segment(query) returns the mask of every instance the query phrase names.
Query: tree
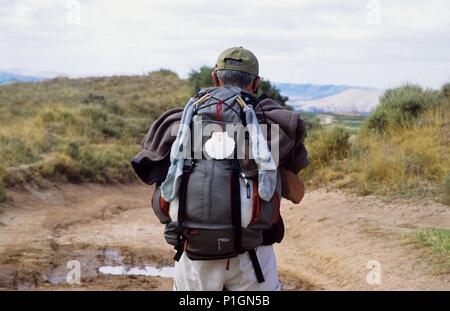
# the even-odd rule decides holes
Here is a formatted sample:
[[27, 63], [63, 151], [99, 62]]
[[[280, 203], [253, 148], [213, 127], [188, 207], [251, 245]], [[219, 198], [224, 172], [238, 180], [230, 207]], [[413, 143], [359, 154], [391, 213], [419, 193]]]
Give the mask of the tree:
[[[196, 94], [201, 88], [210, 87], [212, 86], [211, 74], [214, 68], [205, 65], [196, 70], [192, 70], [189, 74], [189, 78], [190, 83], [193, 89]], [[262, 93], [266, 93], [269, 97], [278, 102], [286, 108], [291, 109], [291, 107], [287, 105], [288, 97], [282, 95], [280, 91], [276, 86], [272, 85], [269, 80], [262, 80], [259, 87], [259, 91], [257, 95], [261, 95]]]
[[268, 96], [282, 105], [287, 108], [292, 109], [292, 107], [288, 106], [286, 102], [290, 99], [286, 96], [283, 96], [280, 91], [276, 86], [272, 85], [270, 81], [268, 80], [263, 80], [260, 82], [258, 96], [264, 93], [266, 93]]
[[194, 89], [194, 93], [197, 93], [201, 88], [210, 87], [212, 86], [211, 74], [213, 70], [214, 69], [210, 67], [205, 65], [196, 70], [192, 70], [189, 74], [189, 78], [188, 78], [191, 84]]

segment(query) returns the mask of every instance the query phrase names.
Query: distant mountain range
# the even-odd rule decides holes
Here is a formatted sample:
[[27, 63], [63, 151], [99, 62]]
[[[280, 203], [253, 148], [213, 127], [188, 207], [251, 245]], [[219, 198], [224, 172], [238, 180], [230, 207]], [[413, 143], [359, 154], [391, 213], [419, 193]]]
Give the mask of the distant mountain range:
[[378, 105], [380, 96], [385, 92], [375, 89], [351, 88], [339, 93], [335, 95], [329, 96], [314, 100], [306, 101], [302, 101], [294, 103], [288, 103], [291, 105], [297, 110], [313, 112], [344, 113], [368, 114], [374, 108]]
[[[376, 89], [368, 88], [355, 87], [344, 85], [325, 85], [303, 84], [281, 83], [273, 83], [280, 90], [282, 94], [289, 97], [288, 104], [298, 111], [341, 113], [350, 113], [367, 114], [378, 104], [379, 98], [384, 92]], [[0, 71], [0, 84], [4, 84], [18, 82], [37, 82], [58, 76], [52, 73], [35, 73], [18, 70], [8, 70], [6, 71]]]
[[275, 86], [280, 90], [282, 94], [289, 97], [288, 104], [294, 108], [294, 110], [310, 112], [345, 113], [368, 114], [372, 109], [378, 105], [380, 97], [385, 91], [371, 88], [355, 87], [343, 85], [324, 85], [302, 84], [275, 83]]
[[8, 69], [6, 70], [0, 70], [0, 84], [4, 84], [18, 82], [37, 82], [56, 77], [59, 74], [48, 72], [34, 72], [17, 69]]
[[281, 91], [284, 96], [289, 96], [290, 100], [294, 102], [318, 99], [336, 94], [351, 88], [351, 87], [344, 85], [325, 85], [303, 84], [279, 83], [275, 83], [275, 86]]

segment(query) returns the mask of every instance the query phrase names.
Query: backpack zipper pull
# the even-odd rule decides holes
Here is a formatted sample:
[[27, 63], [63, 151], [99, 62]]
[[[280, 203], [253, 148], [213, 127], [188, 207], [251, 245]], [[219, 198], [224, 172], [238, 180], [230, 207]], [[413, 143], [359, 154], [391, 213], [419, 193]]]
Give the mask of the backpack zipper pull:
[[246, 194], [248, 199], [250, 199], [250, 189], [251, 191], [250, 187], [250, 184], [248, 180], [249, 179], [244, 178], [246, 185]]
[[245, 174], [242, 171], [240, 174], [241, 176], [244, 180], [246, 189], [246, 193], [247, 199], [250, 199], [251, 195], [251, 193], [249, 192], [251, 192], [249, 180], [247, 179]]

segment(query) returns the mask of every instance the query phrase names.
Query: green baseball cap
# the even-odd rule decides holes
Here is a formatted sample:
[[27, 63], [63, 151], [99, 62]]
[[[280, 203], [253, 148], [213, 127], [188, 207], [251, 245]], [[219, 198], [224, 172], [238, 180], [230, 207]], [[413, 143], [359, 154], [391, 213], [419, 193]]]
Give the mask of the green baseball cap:
[[245, 72], [259, 77], [259, 64], [257, 59], [255, 55], [250, 51], [241, 47], [234, 47], [226, 50], [221, 53], [218, 58], [217, 62], [215, 66], [215, 70], [232, 70]]

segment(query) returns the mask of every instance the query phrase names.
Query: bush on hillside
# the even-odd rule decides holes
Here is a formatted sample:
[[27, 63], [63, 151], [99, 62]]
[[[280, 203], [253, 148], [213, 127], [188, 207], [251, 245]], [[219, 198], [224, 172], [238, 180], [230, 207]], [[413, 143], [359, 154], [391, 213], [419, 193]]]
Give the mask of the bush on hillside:
[[380, 103], [377, 107], [368, 117], [366, 123], [367, 128], [381, 132], [385, 132], [389, 126], [407, 126], [412, 124], [412, 121], [416, 120], [427, 108], [437, 103], [438, 99], [438, 92], [426, 90], [423, 90], [420, 86], [414, 85], [406, 85], [401, 87], [387, 90], [380, 99]]
[[1, 183], [0, 186], [0, 203], [6, 201], [7, 198], [6, 191], [3, 185]]
[[443, 203], [450, 205], [450, 171], [446, 177], [444, 177], [442, 185], [443, 199]]
[[440, 93], [441, 97], [441, 98], [445, 98], [450, 99], [450, 82], [449, 82], [445, 84], [441, 87]]
[[210, 87], [213, 85], [211, 77], [211, 74], [213, 70], [213, 68], [205, 65], [196, 70], [192, 70], [189, 74], [188, 78], [193, 89], [194, 94], [198, 92], [199, 90], [203, 88]]
[[389, 117], [389, 113], [385, 110], [387, 109], [377, 109], [371, 113], [368, 117], [366, 121], [366, 125], [369, 129], [378, 131], [379, 133], [384, 132], [387, 128], [389, 123], [388, 119]]
[[292, 109], [292, 107], [288, 106], [287, 103], [289, 99], [289, 97], [285, 96], [282, 95], [280, 91], [276, 86], [272, 85], [270, 81], [268, 80], [262, 80], [260, 83], [259, 87], [259, 91], [258, 95], [260, 95], [265, 92], [268, 96], [284, 106], [289, 109]]
[[80, 168], [80, 175], [84, 181], [103, 182], [127, 182], [136, 180], [136, 177], [130, 166], [129, 160], [136, 154], [139, 148], [135, 147], [130, 149], [128, 146], [112, 145], [104, 145], [102, 146], [89, 146], [82, 149], [79, 154], [78, 159], [78, 164]]
[[442, 114], [438, 104], [422, 114], [420, 118], [409, 127], [397, 127], [385, 133], [380, 133], [372, 131], [361, 131], [352, 147], [351, 158], [354, 168], [360, 172], [360, 180], [365, 192], [376, 192], [380, 194], [407, 193], [413, 193], [418, 194], [422, 191], [426, 193], [432, 186], [436, 191], [442, 179], [447, 173], [450, 167], [450, 145], [446, 142], [445, 133], [443, 136], [443, 125], [448, 123], [448, 116]]
[[16, 165], [24, 163], [28, 163], [36, 160], [36, 156], [26, 140], [26, 137], [19, 137], [3, 135], [0, 132], [0, 146], [2, 146], [0, 150], [0, 161], [9, 165]]
[[318, 130], [322, 125], [320, 124], [320, 120], [315, 113], [307, 112], [302, 112], [300, 118], [306, 123], [308, 130], [309, 131]]
[[179, 79], [178, 74], [170, 69], [162, 68], [161, 69], [154, 71], [148, 73], [149, 76], [158, 77], [170, 77], [174, 78]]
[[4, 174], [5, 176], [5, 171], [4, 167], [0, 165], [0, 203], [5, 201], [7, 197], [6, 195], [6, 191], [4, 187], [3, 180]]
[[115, 101], [109, 101], [102, 95], [98, 95], [90, 93], [82, 100], [83, 105], [84, 104], [91, 105], [96, 105], [109, 112], [114, 114], [118, 114], [120, 115], [124, 113], [124, 111], [122, 107]]
[[326, 165], [336, 160], [341, 160], [347, 157], [350, 149], [350, 145], [349, 140], [350, 134], [349, 130], [341, 126], [332, 126], [330, 127], [324, 127], [309, 133], [306, 142], [308, 148], [310, 161], [314, 165]]
[[49, 156], [51, 158], [47, 161], [43, 162], [34, 169], [36, 174], [40, 177], [48, 180], [59, 181], [63, 181], [78, 182], [82, 181], [82, 176], [80, 176], [80, 170], [79, 165], [68, 156], [64, 154], [60, 153], [54, 153]]

